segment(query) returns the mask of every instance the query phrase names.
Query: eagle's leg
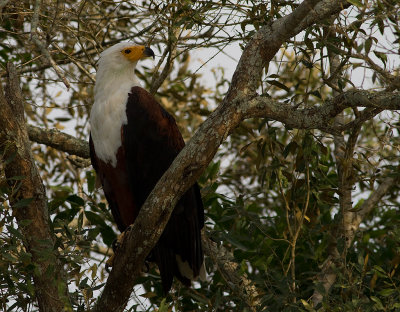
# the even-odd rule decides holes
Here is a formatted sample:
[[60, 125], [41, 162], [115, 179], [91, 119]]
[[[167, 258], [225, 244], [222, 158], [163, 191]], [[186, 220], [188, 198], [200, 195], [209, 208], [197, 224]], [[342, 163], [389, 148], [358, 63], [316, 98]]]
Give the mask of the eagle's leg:
[[113, 255], [106, 261], [105, 268], [108, 273], [110, 273], [110, 269], [113, 265], [113, 264], [115, 257], [115, 253], [117, 253], [119, 248], [121, 247], [124, 240], [126, 234], [131, 230], [132, 226], [130, 226], [132, 225], [128, 226], [126, 230], [119, 235], [113, 242], [112, 245]]

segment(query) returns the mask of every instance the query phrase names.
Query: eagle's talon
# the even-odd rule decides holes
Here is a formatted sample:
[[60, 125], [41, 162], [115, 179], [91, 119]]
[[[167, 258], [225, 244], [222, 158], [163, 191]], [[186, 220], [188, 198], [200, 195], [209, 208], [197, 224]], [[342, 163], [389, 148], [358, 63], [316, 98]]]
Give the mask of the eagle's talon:
[[121, 239], [122, 241], [122, 238], [126, 236], [132, 229], [133, 228], [133, 224], [130, 225], [122, 232], [120, 236], [122, 236]]
[[129, 232], [131, 228], [131, 226], [129, 226], [126, 230], [119, 235], [112, 243], [112, 249], [114, 253], [106, 262], [105, 268], [108, 273], [110, 273], [111, 270], [110, 269], [113, 265], [115, 255], [121, 247], [123, 243], [124, 238], [127, 232]]
[[112, 246], [113, 251], [116, 252], [122, 246], [123, 242], [125, 236], [127, 231], [128, 231], [129, 227], [123, 232], [113, 241]]

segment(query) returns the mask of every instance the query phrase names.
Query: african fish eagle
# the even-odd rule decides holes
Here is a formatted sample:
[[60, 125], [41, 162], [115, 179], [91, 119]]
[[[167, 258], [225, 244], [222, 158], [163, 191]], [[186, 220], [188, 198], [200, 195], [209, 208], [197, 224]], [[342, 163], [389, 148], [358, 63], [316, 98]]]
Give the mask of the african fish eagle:
[[[116, 44], [102, 52], [98, 65], [94, 95], [95, 100], [90, 115], [90, 151], [92, 164], [102, 184], [104, 192], [119, 230], [122, 232], [135, 221], [141, 207], [156, 184], [185, 144], [174, 119], [157, 101], [151, 94], [141, 87], [135, 73], [137, 62], [146, 57], [154, 57], [154, 53], [150, 48], [125, 42]], [[174, 276], [186, 286], [190, 286], [191, 281], [199, 276], [203, 279], [205, 274], [201, 238], [201, 230], [204, 224], [204, 210], [198, 185], [196, 183], [184, 194], [175, 207], [162, 235], [147, 259], [157, 264], [160, 272], [163, 288], [166, 293], [170, 290]]]

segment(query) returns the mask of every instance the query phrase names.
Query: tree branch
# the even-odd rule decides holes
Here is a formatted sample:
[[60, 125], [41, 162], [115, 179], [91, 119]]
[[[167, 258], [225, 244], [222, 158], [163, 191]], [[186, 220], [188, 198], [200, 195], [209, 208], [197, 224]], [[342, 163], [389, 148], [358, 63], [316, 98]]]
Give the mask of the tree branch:
[[366, 199], [357, 212], [353, 217], [353, 218], [350, 222], [352, 229], [353, 229], [350, 237], [351, 241], [353, 241], [356, 233], [358, 230], [361, 223], [365, 218], [377, 205], [384, 195], [386, 195], [390, 188], [398, 183], [398, 178], [387, 176], [375, 190], [371, 191], [371, 193], [367, 200]]
[[[350, 211], [352, 206], [352, 187], [354, 180], [352, 175], [353, 171], [351, 163], [352, 155], [349, 151], [350, 148], [354, 148], [358, 135], [358, 131], [352, 134], [353, 140], [348, 140], [355, 143], [350, 147], [348, 143], [347, 151], [344, 135], [344, 130], [336, 132], [333, 137], [334, 149], [333, 151], [336, 162], [336, 169], [338, 177], [338, 182], [339, 204], [340, 209], [338, 214], [342, 217], [341, 228], [335, 224], [331, 225], [333, 234], [330, 237], [327, 259], [323, 263], [321, 272], [317, 276], [317, 283], [322, 285], [325, 293], [329, 293], [332, 286], [336, 280], [337, 275], [334, 269], [336, 264], [340, 265], [339, 260], [341, 256], [337, 248], [337, 237], [345, 239], [345, 235], [340, 235], [345, 232], [345, 219], [346, 211]], [[328, 55], [330, 70], [333, 74], [331, 80], [332, 85], [337, 86], [338, 84], [339, 76], [343, 75], [343, 67], [340, 62], [339, 56], [334, 49], [328, 47]], [[323, 301], [323, 295], [318, 288], [315, 288], [312, 298], [314, 307]], [[344, 114], [343, 111], [335, 117], [332, 124], [337, 128], [343, 126], [344, 122]], [[328, 40], [336, 40], [336, 34], [334, 26], [324, 27]], [[331, 92], [335, 96], [341, 93], [338, 87]], [[332, 24], [337, 17], [336, 16], [331, 19]]]
[[247, 304], [252, 311], [258, 311], [261, 303], [259, 299], [260, 294], [251, 281], [244, 275], [240, 275], [237, 273], [238, 265], [235, 261], [233, 255], [222, 246], [219, 246], [203, 234], [202, 237], [202, 242], [205, 254], [214, 262], [226, 283], [232, 290], [236, 294]]
[[[177, 29], [171, 29], [171, 27], [168, 32], [168, 45], [166, 51], [164, 52], [168, 54], [166, 62], [161, 74], [157, 74], [157, 68], [155, 69], [155, 73], [152, 79], [150, 91], [151, 94], [155, 94], [161, 85], [170, 73], [173, 67], [173, 62], [176, 56], [177, 52], [177, 48], [179, 32]], [[161, 58], [157, 67], [161, 64], [166, 55], [164, 53], [162, 60]]]
[[[0, 83], [0, 147], [4, 159], [9, 161], [4, 162], [4, 171], [10, 188], [9, 199], [13, 212], [18, 224], [18, 229], [23, 234], [25, 247], [32, 256], [32, 261], [35, 266], [33, 273], [37, 300], [40, 311], [62, 311], [71, 309], [68, 297], [68, 288], [62, 267], [57, 258], [58, 254], [54, 247], [54, 237], [49, 225], [49, 221], [46, 192], [33, 158], [24, 117], [23, 99], [14, 67], [9, 62], [8, 67], [9, 77], [5, 95]], [[14, 177], [25, 177], [21, 180]]]
[[[287, 103], [263, 96], [258, 96], [242, 100], [238, 110], [242, 116], [242, 120], [250, 118], [266, 118], [282, 122], [287, 128], [306, 129], [317, 129], [331, 133], [337, 133], [353, 127], [355, 123], [372, 119], [377, 114], [383, 110], [396, 110], [400, 108], [400, 92], [372, 92], [361, 90], [350, 90], [326, 102], [321, 106], [303, 109], [296, 108]], [[87, 159], [90, 158], [88, 142], [59, 131], [55, 129], [46, 129], [28, 125], [29, 140], [49, 146], [64, 152]], [[364, 115], [362, 112], [358, 118], [337, 128], [329, 125], [332, 119], [347, 108], [356, 108], [361, 107], [368, 109]]]
[[[377, 113], [381, 110], [396, 110], [400, 108], [400, 93], [396, 92], [372, 92], [361, 90], [351, 90], [343, 93], [326, 102], [320, 106], [315, 106], [311, 108], [298, 109], [290, 104], [281, 102], [265, 96], [257, 96], [247, 101], [243, 101], [240, 108], [244, 119], [258, 117], [268, 118], [282, 122], [288, 127], [302, 129], [318, 129], [330, 133], [338, 133], [346, 129], [350, 129], [351, 123], [334, 127], [331, 120], [345, 109], [350, 107], [354, 108], [358, 107], [373, 108], [379, 109], [375, 112]], [[375, 115], [369, 113], [368, 117], [372, 119]]]
[[68, 153], [74, 155], [84, 158], [90, 158], [89, 146], [87, 141], [80, 140], [72, 136], [54, 129], [45, 129], [29, 125], [27, 131], [28, 129], [29, 139], [32, 141], [49, 146], [54, 148]]
[[[346, 244], [350, 245], [353, 241], [361, 223], [370, 212], [375, 208], [378, 203], [389, 190], [393, 186], [398, 183], [398, 179], [388, 176], [382, 182], [377, 188], [376, 190], [372, 190], [368, 199], [364, 201], [359, 210], [350, 216], [346, 222], [349, 229]], [[324, 262], [321, 268], [320, 274], [318, 276], [317, 282], [321, 284], [324, 288], [327, 292], [336, 281], [337, 275], [335, 268], [342, 264], [338, 262], [341, 258], [335, 243], [330, 248], [328, 257]], [[323, 300], [323, 295], [320, 291], [315, 291], [312, 297], [313, 305], [316, 306]]]
[[42, 41], [39, 38], [37, 30], [39, 19], [39, 13], [41, 2], [40, 0], [36, 0], [35, 2], [34, 9], [34, 14], [32, 19], [31, 28], [32, 40], [46, 58], [57, 74], [63, 82], [65, 86], [66, 86], [68, 90], [70, 88], [70, 84], [61, 70], [57, 64], [51, 56], [49, 52]]

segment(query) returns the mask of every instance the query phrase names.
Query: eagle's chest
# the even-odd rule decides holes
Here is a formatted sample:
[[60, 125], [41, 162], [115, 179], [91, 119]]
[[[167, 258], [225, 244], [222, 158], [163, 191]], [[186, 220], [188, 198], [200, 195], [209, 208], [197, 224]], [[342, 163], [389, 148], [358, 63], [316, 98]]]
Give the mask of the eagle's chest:
[[122, 126], [127, 124], [126, 106], [129, 92], [129, 88], [125, 89], [110, 95], [102, 94], [105, 96], [96, 96], [95, 102], [92, 108], [90, 118], [91, 131], [95, 152], [98, 158], [106, 163], [110, 163], [114, 168], [117, 163], [117, 152], [122, 143], [121, 132]]

